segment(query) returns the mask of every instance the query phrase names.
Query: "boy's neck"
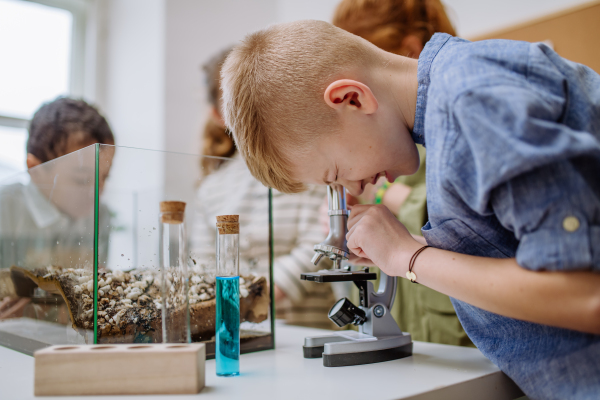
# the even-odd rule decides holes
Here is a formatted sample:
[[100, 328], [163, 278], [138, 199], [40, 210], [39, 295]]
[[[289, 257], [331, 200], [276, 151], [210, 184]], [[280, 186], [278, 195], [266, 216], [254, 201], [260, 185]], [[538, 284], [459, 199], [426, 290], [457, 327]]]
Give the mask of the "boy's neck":
[[413, 130], [415, 117], [417, 99], [418, 85], [417, 73], [418, 69], [418, 60], [397, 55], [390, 53], [386, 53], [386, 62], [383, 68], [382, 73], [378, 75], [383, 78], [381, 84], [386, 97], [393, 105], [393, 110], [399, 117], [404, 125], [411, 131]]

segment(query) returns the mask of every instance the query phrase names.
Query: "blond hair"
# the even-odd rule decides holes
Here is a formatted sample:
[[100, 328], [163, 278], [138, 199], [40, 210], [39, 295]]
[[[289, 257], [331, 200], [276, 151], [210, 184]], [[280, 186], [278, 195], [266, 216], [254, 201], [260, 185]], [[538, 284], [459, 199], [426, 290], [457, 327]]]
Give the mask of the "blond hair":
[[223, 114], [226, 124], [233, 135], [238, 149], [254, 177], [266, 185], [285, 193], [298, 193], [306, 188], [293, 177], [291, 158], [305, 157], [310, 146], [324, 132], [335, 132], [340, 128], [336, 113], [324, 102], [323, 95], [328, 85], [348, 72], [371, 66], [384, 61], [379, 49], [364, 40], [324, 21], [298, 21], [290, 23], [275, 25], [247, 36], [229, 55], [222, 68]]
[[413, 35], [419, 38], [423, 46], [427, 43], [435, 32], [442, 32], [457, 35], [440, 0], [342, 0], [336, 8], [333, 18], [334, 25], [365, 39], [386, 51], [407, 56], [415, 56], [410, 54], [401, 54], [402, 42], [407, 35]]

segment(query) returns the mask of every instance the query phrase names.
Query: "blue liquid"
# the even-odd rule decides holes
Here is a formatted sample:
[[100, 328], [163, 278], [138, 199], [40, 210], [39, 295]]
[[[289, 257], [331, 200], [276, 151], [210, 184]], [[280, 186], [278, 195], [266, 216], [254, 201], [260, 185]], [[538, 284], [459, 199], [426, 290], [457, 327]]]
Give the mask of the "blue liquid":
[[216, 282], [216, 352], [215, 356], [216, 362], [216, 372], [218, 376], [235, 376], [239, 374], [240, 339], [239, 282], [239, 277], [217, 277]]

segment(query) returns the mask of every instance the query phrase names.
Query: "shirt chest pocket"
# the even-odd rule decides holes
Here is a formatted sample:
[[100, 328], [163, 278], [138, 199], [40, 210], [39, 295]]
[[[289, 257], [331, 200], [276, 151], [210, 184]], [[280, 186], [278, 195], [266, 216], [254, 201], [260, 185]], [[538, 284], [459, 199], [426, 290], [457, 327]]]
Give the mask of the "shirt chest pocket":
[[485, 257], [500, 258], [505, 258], [510, 257], [501, 251], [489, 241], [461, 220], [457, 219], [449, 219], [434, 227], [428, 222], [422, 230], [424, 236], [430, 246], [459, 253]]

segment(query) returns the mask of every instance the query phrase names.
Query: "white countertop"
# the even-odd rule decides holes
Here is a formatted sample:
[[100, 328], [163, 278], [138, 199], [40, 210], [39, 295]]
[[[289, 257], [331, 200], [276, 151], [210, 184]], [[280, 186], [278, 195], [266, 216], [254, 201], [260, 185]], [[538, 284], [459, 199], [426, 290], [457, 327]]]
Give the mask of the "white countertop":
[[[177, 398], [266, 400], [271, 399], [346, 399], [425, 399], [429, 400], [476, 399], [496, 400], [517, 398], [523, 395], [514, 383], [476, 349], [419, 342], [414, 343], [413, 356], [398, 360], [368, 365], [331, 368], [323, 367], [321, 359], [303, 359], [302, 347], [304, 337], [322, 335], [325, 331], [277, 324], [276, 335], [276, 350], [272, 350], [242, 355], [240, 363], [241, 375], [237, 377], [225, 378], [215, 376], [215, 360], [206, 361], [206, 386], [198, 395], [162, 396], [146, 396], [156, 400]], [[0, 346], [0, 400], [22, 400], [33, 399], [34, 358]], [[111, 396], [112, 399], [140, 399], [140, 396]], [[86, 396], [81, 398], [86, 400], [103, 399], [108, 397]], [[76, 397], [52, 397], [52, 399], [76, 400]]]

